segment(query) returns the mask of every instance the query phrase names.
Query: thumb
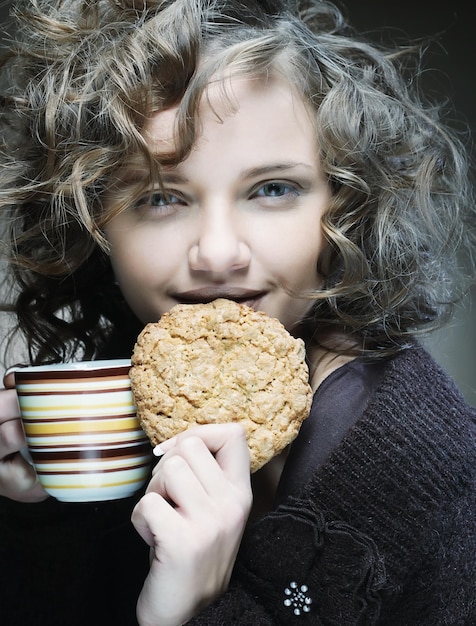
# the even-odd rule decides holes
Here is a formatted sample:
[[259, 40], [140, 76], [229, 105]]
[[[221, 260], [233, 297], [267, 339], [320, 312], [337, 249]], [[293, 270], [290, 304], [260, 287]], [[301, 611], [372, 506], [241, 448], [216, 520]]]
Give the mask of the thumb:
[[14, 372], [9, 372], [4, 375], [3, 380], [3, 384], [6, 389], [11, 389], [15, 388], [15, 379]]
[[15, 388], [15, 370], [16, 370], [23, 366], [18, 364], [7, 368], [3, 376], [3, 384], [6, 389], [11, 389]]

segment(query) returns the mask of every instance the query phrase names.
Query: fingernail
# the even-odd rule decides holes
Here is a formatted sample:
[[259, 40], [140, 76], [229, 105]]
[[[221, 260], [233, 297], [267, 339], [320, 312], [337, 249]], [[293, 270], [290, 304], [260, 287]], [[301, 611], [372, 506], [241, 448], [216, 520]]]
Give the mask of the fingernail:
[[177, 438], [176, 436], [173, 437], [157, 445], [153, 450], [153, 454], [158, 457], [162, 456], [163, 455], [175, 445]]
[[165, 454], [165, 450], [163, 450], [163, 449], [160, 444], [156, 446], [155, 447], [153, 450], [153, 455], [157, 457], [160, 457]]

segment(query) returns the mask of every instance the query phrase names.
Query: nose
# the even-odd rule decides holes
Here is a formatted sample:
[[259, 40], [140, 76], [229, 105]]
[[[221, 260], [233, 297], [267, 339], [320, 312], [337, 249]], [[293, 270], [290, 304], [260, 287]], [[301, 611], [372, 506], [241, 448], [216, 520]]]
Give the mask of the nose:
[[189, 263], [191, 270], [211, 273], [215, 275], [225, 274], [247, 268], [250, 262], [251, 256], [250, 248], [242, 236], [233, 212], [217, 206], [217, 210], [202, 211], [197, 239], [190, 249], [189, 254]]

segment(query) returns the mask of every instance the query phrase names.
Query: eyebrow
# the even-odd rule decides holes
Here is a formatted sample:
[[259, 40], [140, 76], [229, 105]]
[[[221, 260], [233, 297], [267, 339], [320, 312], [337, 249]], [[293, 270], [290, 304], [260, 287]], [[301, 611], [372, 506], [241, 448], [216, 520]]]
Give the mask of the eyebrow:
[[[283, 163], [273, 163], [268, 165], [252, 167], [245, 169], [240, 172], [240, 178], [244, 179], [255, 178], [275, 172], [288, 171], [298, 168], [304, 168], [310, 171], [314, 171], [314, 168], [309, 164], [301, 162], [287, 162]], [[175, 184], [186, 184], [188, 181], [186, 177], [172, 170], [165, 170], [161, 173], [161, 177], [164, 182]]]
[[308, 169], [314, 171], [314, 168], [309, 164], [301, 162], [286, 162], [282, 163], [275, 163], [263, 166], [258, 166], [243, 170], [241, 174], [243, 178], [252, 178], [261, 176], [273, 172], [286, 171], [295, 169], [299, 167]]

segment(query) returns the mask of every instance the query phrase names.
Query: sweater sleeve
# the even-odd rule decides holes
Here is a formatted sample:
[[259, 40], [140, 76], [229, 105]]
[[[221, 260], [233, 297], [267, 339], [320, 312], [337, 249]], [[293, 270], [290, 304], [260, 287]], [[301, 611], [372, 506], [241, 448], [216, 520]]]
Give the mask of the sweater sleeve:
[[235, 580], [231, 583], [227, 592], [210, 605], [197, 616], [187, 623], [187, 626], [204, 626], [219, 625], [224, 626], [228, 625], [247, 626], [271, 626], [279, 624], [279, 622], [274, 621], [261, 604], [258, 598], [249, 593], [239, 582]]

